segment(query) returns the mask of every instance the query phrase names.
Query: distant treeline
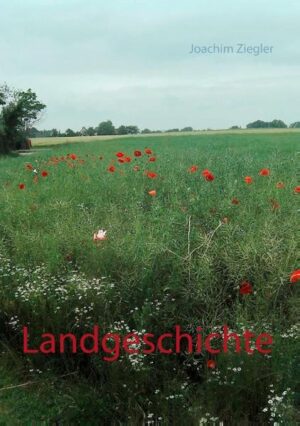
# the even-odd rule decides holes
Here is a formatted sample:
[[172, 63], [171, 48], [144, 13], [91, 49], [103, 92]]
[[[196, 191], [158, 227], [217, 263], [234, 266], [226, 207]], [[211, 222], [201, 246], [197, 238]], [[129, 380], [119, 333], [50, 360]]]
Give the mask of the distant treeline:
[[[191, 132], [195, 130], [189, 126], [181, 129], [177, 128], [174, 128], [162, 131], [163, 130], [151, 130], [147, 128], [141, 130], [135, 125], [122, 125], [118, 127], [115, 127], [111, 120], [101, 122], [97, 127], [83, 127], [78, 131], [69, 128], [63, 132], [55, 128], [50, 130], [39, 130], [33, 126], [29, 131], [29, 137], [33, 138], [38, 137], [62, 137], [85, 136], [117, 135], [138, 134], [144, 134], [168, 132]], [[300, 121], [293, 123], [288, 126], [281, 120], [274, 120], [270, 122], [266, 122], [261, 120], [258, 120], [251, 123], [247, 124], [246, 128], [250, 129], [267, 128], [300, 128]], [[235, 125], [229, 129], [235, 130], [242, 129], [242, 126]], [[207, 132], [213, 129], [205, 129]]]
[[[97, 127], [83, 127], [78, 131], [69, 128], [63, 132], [55, 128], [50, 130], [39, 130], [34, 127], [30, 128], [29, 137], [33, 138], [38, 137], [62, 137], [85, 136], [110, 135], [144, 134], [155, 133], [162, 133], [162, 130], [151, 130], [147, 128], [140, 130], [137, 126], [133, 125], [122, 125], [116, 128], [110, 120], [101, 122]], [[166, 130], [166, 132], [176, 132], [183, 131], [181, 132], [193, 131], [193, 127], [185, 127], [181, 129], [177, 128]]]
[[254, 122], [247, 124], [247, 128], [293, 128], [300, 128], [300, 121], [296, 122], [293, 123], [288, 126], [281, 120], [274, 119], [274, 120], [270, 122], [266, 122], [261, 120], [258, 120]]

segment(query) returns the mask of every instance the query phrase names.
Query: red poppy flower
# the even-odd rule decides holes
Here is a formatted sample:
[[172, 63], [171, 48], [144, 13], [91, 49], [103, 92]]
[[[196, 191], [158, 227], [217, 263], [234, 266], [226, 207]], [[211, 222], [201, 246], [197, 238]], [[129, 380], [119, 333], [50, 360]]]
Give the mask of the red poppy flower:
[[128, 156], [124, 158], [124, 162], [128, 163], [131, 162], [131, 157]]
[[115, 172], [116, 169], [115, 166], [111, 165], [112, 166], [109, 166], [107, 170], [112, 173]]
[[270, 174], [270, 169], [266, 168], [264, 168], [260, 170], [259, 175], [262, 176], [269, 176]]
[[134, 156], [137, 157], [138, 157], [142, 156], [142, 152], [138, 150], [135, 150], [134, 152]]
[[202, 171], [202, 176], [208, 181], [213, 181], [215, 177], [214, 176], [212, 172], [207, 169], [206, 169]]
[[116, 156], [120, 158], [124, 156], [125, 154], [121, 152], [117, 152], [116, 155]]
[[251, 176], [246, 176], [244, 179], [245, 183], [248, 184], [252, 184], [253, 180]]
[[231, 201], [232, 204], [234, 205], [238, 205], [239, 204], [239, 200], [238, 199], [234, 197]]
[[300, 193], [300, 186], [296, 186], [294, 189], [295, 194], [296, 193]]
[[209, 181], [213, 181], [215, 177], [214, 176], [212, 173], [208, 173], [205, 177], [206, 180]]
[[25, 188], [25, 184], [23, 183], [21, 183], [18, 185], [20, 190], [24, 190]]
[[154, 172], [147, 172], [147, 177], [153, 179], [157, 177], [157, 174]]
[[295, 283], [300, 280], [300, 269], [298, 269], [294, 271], [290, 276], [290, 281], [291, 283]]
[[156, 160], [156, 158], [154, 157], [150, 157], [149, 160], [149, 162], [155, 162]]
[[213, 360], [208, 360], [207, 363], [207, 367], [211, 369], [215, 369], [216, 367], [216, 362]]
[[213, 181], [215, 177], [214, 176], [212, 172], [207, 169], [206, 169], [202, 171], [202, 176], [208, 181]]
[[126, 160], [122, 158], [118, 158], [118, 162], [120, 163], [124, 163], [125, 161]]
[[41, 173], [42, 177], [47, 177], [48, 176], [48, 172], [45, 170], [44, 169]]
[[283, 189], [285, 186], [283, 182], [279, 182], [276, 184], [276, 188], [279, 189]]
[[190, 167], [189, 167], [188, 171], [189, 173], [193, 173], [197, 172], [198, 168], [198, 166], [194, 165]]
[[[77, 155], [75, 154], [70, 154], [68, 157], [73, 160], [76, 160], [77, 159]], [[61, 158], [64, 159], [64, 157]]]
[[31, 164], [27, 164], [26, 167], [26, 169], [32, 171], [33, 170], [33, 166]]
[[252, 285], [248, 282], [247, 281], [243, 281], [240, 286], [239, 291], [241, 295], [244, 295], [251, 294], [253, 291]]
[[151, 155], [152, 154], [152, 150], [147, 148], [146, 147], [145, 152], [147, 155]]
[[151, 190], [147, 192], [149, 193], [148, 194], [151, 196], [156, 196], [157, 194], [156, 190]]

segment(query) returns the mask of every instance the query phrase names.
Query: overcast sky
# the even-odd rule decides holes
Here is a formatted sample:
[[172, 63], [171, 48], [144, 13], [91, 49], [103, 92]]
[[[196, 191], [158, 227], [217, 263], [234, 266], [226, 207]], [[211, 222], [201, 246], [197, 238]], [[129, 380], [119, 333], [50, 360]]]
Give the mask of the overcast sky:
[[[38, 127], [65, 129], [69, 127], [77, 130], [84, 126], [94, 126], [109, 118], [116, 126], [123, 124], [137, 124], [140, 128], [161, 129], [189, 126], [196, 128], [225, 128], [236, 124], [244, 126], [255, 119], [271, 120], [278, 117], [289, 123], [300, 120], [300, 0], [78, 0], [0, 0], [1, 21], [0, 30], [0, 81], [21, 89], [32, 88], [48, 108]], [[215, 43], [236, 47], [237, 43], [273, 46], [273, 53], [257, 55], [239, 54], [190, 54], [191, 46], [209, 46]]]

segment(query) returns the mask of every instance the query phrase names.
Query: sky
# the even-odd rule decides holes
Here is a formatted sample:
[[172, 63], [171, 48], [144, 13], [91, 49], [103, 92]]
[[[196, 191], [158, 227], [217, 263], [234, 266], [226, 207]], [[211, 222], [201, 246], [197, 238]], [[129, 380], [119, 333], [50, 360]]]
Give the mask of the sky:
[[[19, 89], [32, 88], [47, 108], [37, 128], [79, 129], [83, 126], [95, 126], [108, 118], [117, 126], [124, 124], [138, 125], [140, 129], [166, 129], [190, 126], [196, 129], [219, 129], [237, 125], [244, 127], [248, 123], [257, 119], [268, 121], [281, 118], [288, 124], [300, 119], [300, 0], [294, 0], [99, 0], [0, 0], [1, 21], [0, 32], [0, 82]], [[254, 46], [260, 45], [272, 47], [272, 52], [256, 55], [236, 52], [239, 43]], [[215, 45], [232, 46], [234, 53], [203, 53], [205, 47]], [[191, 53], [192, 45], [196, 47], [197, 53]]]

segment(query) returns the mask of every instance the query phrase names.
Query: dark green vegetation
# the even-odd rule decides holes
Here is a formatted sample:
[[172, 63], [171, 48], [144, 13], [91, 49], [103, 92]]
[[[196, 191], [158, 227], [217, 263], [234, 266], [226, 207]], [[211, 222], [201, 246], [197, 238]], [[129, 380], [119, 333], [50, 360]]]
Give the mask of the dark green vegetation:
[[[216, 135], [138, 138], [57, 146], [29, 157], [4, 157], [0, 159], [0, 287], [2, 387], [34, 381], [26, 387], [0, 390], [0, 420], [4, 423], [60, 422], [66, 424], [118, 424], [141, 425], [147, 417], [159, 424], [197, 425], [206, 418], [209, 424], [237, 425], [278, 423], [292, 425], [297, 423], [296, 356], [297, 350], [296, 305], [298, 284], [289, 284], [290, 273], [297, 269], [297, 197], [295, 193], [299, 134]], [[178, 356], [154, 355], [142, 357], [126, 356], [114, 363], [104, 363], [99, 355], [22, 356], [21, 326], [29, 324], [32, 342], [37, 342], [41, 332], [87, 332], [96, 323], [108, 331], [146, 331], [159, 334], [172, 330], [175, 323], [193, 334], [199, 324], [210, 329], [227, 323], [236, 333], [247, 328], [257, 333], [267, 332], [273, 335], [275, 341], [271, 356], [228, 353], [220, 356], [182, 354]], [[147, 154], [135, 159], [132, 151], [152, 148], [156, 162], [149, 162]], [[253, 294], [240, 295], [239, 286], [244, 279], [253, 285]], [[119, 150], [133, 157], [130, 163], [119, 164], [115, 155]], [[94, 244], [93, 235], [99, 229], [107, 229], [107, 239]], [[210, 169], [216, 178], [208, 182], [200, 175], [203, 169]], [[34, 184], [34, 172], [25, 168], [29, 162], [37, 169], [38, 178]], [[144, 175], [145, 169], [157, 173], [157, 178], [151, 179]], [[261, 168], [270, 168], [270, 176], [259, 176]], [[216, 369], [207, 368], [209, 358], [216, 362]], [[246, 185], [244, 176], [252, 176], [253, 184]], [[196, 173], [187, 172], [192, 165], [200, 166]], [[106, 170], [113, 162], [117, 170], [111, 173]], [[148, 194], [149, 190], [157, 190], [156, 198]], [[76, 154], [76, 159], [66, 158], [67, 153]], [[284, 183], [284, 188], [276, 188], [278, 182]], [[234, 197], [240, 204], [231, 204]]]
[[[258, 120], [247, 125], [247, 128], [287, 128], [287, 125], [281, 120], [275, 119], [271, 122], [265, 122], [261, 120]], [[290, 127], [294, 127], [292, 124]]]
[[0, 87], [0, 154], [6, 154], [14, 150], [28, 148], [27, 138], [28, 139], [29, 130], [33, 124], [38, 118], [40, 113], [46, 107], [37, 98], [36, 94], [30, 89], [26, 91], [20, 91], [11, 89], [5, 85]]

